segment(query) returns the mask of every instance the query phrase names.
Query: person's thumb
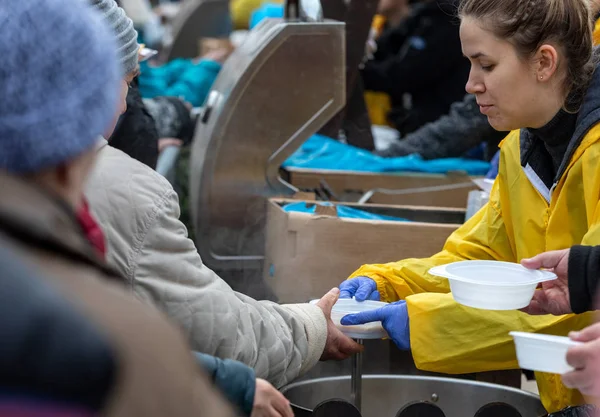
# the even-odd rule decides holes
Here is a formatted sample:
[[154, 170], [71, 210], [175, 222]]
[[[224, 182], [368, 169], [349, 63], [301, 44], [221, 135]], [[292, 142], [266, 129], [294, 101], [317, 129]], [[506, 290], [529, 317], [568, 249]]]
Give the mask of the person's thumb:
[[339, 297], [340, 291], [338, 288], [333, 288], [326, 294], [321, 298], [317, 304], [323, 311], [328, 318], [330, 315], [333, 307], [337, 301]]
[[562, 251], [550, 251], [538, 255], [532, 258], [522, 259], [521, 264], [525, 267], [529, 269], [550, 268], [555, 268], [561, 260], [562, 256]]
[[600, 323], [597, 323], [586, 328], [580, 331], [574, 331], [569, 333], [569, 336], [572, 340], [582, 342], [589, 342], [600, 338]]

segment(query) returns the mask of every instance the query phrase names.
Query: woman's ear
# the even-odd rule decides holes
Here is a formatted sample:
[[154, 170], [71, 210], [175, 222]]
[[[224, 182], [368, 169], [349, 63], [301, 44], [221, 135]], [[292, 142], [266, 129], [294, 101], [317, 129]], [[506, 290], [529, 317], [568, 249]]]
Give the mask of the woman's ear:
[[556, 74], [558, 67], [558, 54], [556, 48], [549, 44], [544, 44], [537, 50], [535, 62], [534, 71], [539, 81], [544, 82], [548, 81]]

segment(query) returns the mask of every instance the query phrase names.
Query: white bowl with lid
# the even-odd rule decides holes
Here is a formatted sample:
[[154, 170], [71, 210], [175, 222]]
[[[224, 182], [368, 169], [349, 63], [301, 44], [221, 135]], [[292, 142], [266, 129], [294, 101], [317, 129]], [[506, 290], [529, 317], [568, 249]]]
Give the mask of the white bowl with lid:
[[512, 310], [524, 308], [530, 304], [537, 286], [542, 282], [556, 279], [556, 275], [549, 271], [528, 269], [519, 264], [515, 263], [496, 261], [462, 261], [432, 268], [429, 272], [432, 275], [448, 279], [453, 297], [458, 303], [471, 307], [489, 310]]
[[563, 374], [574, 370], [566, 361], [566, 357], [568, 349], [574, 346], [579, 346], [581, 342], [574, 341], [567, 337], [514, 331], [509, 333], [513, 337], [516, 348], [517, 358], [521, 368], [534, 371], [558, 374]]
[[[353, 314], [380, 308], [387, 305], [389, 303], [367, 300], [360, 302], [353, 299], [339, 299], [332, 309], [331, 318], [336, 327], [342, 331], [348, 337], [356, 339], [380, 339], [389, 337], [383, 327], [381, 322], [375, 322], [358, 325], [353, 325], [347, 326], [341, 325], [341, 319], [348, 314]], [[310, 304], [315, 304], [320, 300], [312, 300]]]

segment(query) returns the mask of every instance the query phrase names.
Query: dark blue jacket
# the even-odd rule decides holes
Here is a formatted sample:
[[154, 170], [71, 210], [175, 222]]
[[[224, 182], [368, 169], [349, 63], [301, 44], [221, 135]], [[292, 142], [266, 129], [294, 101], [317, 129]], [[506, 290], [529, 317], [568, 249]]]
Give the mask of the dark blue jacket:
[[208, 374], [215, 386], [219, 388], [226, 398], [247, 416], [251, 415], [254, 401], [256, 382], [255, 370], [240, 362], [232, 360], [224, 360], [202, 353], [194, 352], [199, 363], [205, 372]]

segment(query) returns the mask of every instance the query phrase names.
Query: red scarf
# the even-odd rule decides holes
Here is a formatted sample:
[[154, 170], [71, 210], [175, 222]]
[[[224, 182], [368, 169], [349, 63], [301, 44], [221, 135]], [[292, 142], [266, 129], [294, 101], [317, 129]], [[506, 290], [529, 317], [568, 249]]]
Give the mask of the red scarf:
[[77, 214], [77, 218], [83, 230], [85, 235], [96, 251], [99, 256], [104, 260], [106, 253], [106, 247], [104, 233], [90, 211], [87, 200], [83, 199], [82, 204]]

